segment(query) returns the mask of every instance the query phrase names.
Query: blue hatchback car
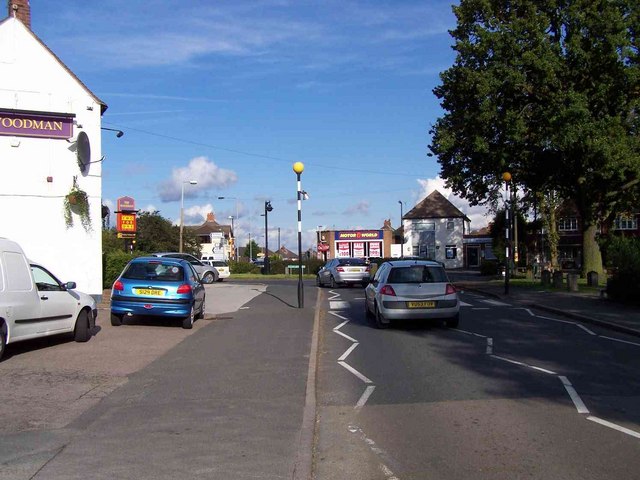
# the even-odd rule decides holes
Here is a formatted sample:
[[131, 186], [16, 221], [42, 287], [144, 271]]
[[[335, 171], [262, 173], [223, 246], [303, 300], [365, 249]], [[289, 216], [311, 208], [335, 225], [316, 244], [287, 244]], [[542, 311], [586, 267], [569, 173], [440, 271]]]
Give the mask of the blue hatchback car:
[[187, 260], [165, 257], [139, 257], [130, 261], [113, 285], [111, 295], [111, 325], [116, 326], [122, 325], [123, 317], [135, 315], [160, 316], [182, 319], [182, 328], [191, 329], [195, 320], [204, 317], [205, 307], [205, 288], [195, 270]]

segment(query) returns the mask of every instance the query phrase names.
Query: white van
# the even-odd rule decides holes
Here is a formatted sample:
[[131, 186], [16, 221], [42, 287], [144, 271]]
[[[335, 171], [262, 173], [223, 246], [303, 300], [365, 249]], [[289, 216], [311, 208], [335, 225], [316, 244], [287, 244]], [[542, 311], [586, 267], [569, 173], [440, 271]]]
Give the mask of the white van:
[[0, 237], [0, 359], [4, 353], [6, 345], [14, 342], [52, 335], [71, 333], [78, 342], [88, 342], [97, 314], [96, 301], [89, 295], [73, 290], [76, 286], [75, 282], [62, 283], [44, 267], [27, 259], [22, 249], [16, 242]]

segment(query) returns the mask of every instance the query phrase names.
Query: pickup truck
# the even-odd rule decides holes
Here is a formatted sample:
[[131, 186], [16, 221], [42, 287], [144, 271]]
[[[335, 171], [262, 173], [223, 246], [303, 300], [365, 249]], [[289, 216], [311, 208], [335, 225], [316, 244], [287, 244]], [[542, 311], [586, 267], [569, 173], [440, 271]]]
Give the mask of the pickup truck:
[[0, 238], [0, 360], [5, 352], [7, 344], [51, 335], [70, 334], [78, 342], [87, 342], [90, 338], [92, 329], [95, 325], [97, 310], [96, 302], [91, 296], [75, 290], [76, 282], [62, 283], [42, 265], [29, 261], [21, 247], [15, 242], [5, 238]]

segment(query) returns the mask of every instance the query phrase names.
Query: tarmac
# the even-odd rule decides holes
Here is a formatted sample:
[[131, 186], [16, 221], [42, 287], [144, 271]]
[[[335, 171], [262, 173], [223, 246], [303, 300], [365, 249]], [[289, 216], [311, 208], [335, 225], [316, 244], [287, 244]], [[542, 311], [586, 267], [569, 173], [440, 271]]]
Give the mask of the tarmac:
[[623, 333], [640, 337], [640, 307], [621, 303], [608, 298], [602, 293], [597, 291], [583, 292], [569, 292], [565, 285], [564, 290], [551, 287], [541, 290], [509, 284], [509, 294], [505, 294], [505, 283], [489, 282], [496, 277], [484, 277], [473, 271], [456, 272], [448, 271], [449, 278], [460, 291], [472, 291], [505, 301], [567, 317], [580, 322], [599, 326]]

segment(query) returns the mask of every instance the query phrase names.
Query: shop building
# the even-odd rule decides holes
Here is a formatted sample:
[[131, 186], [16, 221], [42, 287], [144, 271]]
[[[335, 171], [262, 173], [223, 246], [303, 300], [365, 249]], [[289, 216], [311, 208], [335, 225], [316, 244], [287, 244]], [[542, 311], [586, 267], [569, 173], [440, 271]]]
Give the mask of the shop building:
[[390, 257], [394, 231], [390, 224], [390, 220], [385, 220], [383, 228], [375, 230], [326, 230], [318, 231], [318, 238], [317, 247], [318, 257], [325, 260], [335, 258], [353, 257], [366, 258]]
[[41, 262], [63, 281], [76, 281], [78, 289], [99, 298], [102, 294], [102, 245], [101, 241], [102, 191], [101, 117], [107, 107], [31, 30], [31, 12], [28, 0], [12, 0], [8, 2], [8, 17], [0, 22], [0, 77], [2, 84], [0, 91], [0, 157], [2, 161], [2, 174], [0, 178], [0, 235], [18, 242], [29, 258]]

